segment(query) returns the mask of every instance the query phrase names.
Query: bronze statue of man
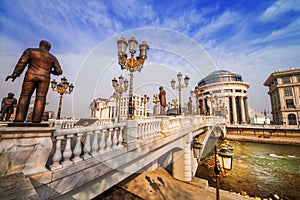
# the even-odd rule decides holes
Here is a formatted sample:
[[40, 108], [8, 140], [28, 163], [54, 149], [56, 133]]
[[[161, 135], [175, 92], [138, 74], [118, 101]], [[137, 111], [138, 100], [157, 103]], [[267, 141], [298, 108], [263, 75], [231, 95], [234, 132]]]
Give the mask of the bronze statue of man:
[[160, 86], [159, 89], [160, 91], [159, 96], [160, 104], [162, 108], [161, 110], [161, 114], [165, 114], [166, 100], [166, 93], [162, 86]]
[[37, 123], [41, 123], [46, 103], [46, 97], [48, 90], [50, 82], [50, 74], [58, 75], [62, 75], [62, 70], [57, 58], [50, 53], [51, 44], [48, 41], [42, 40], [39, 45], [39, 48], [29, 48], [24, 51], [17, 64], [12, 74], [6, 77], [6, 81], [11, 78], [12, 82], [21, 75], [27, 65], [28, 65], [28, 69], [24, 78], [21, 92], [17, 107], [15, 122], [24, 122], [26, 118], [31, 97], [34, 91], [36, 90], [36, 95], [32, 117], [32, 122]]
[[12, 113], [13, 113], [15, 106], [16, 108], [17, 103], [17, 99], [15, 98], [14, 97], [14, 93], [8, 93], [8, 96], [3, 98], [2, 100], [1, 107], [1, 114], [0, 121], [3, 121], [5, 117], [5, 121], [9, 121], [10, 118]]

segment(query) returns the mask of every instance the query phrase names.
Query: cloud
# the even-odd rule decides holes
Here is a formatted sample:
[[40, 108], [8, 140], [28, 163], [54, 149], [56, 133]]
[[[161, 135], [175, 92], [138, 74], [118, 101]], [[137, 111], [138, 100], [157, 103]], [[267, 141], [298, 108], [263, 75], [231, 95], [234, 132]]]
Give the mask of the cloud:
[[214, 34], [214, 35], [223, 28], [227, 26], [232, 25], [239, 19], [239, 16], [237, 12], [231, 11], [225, 11], [225, 12], [219, 15], [212, 18], [210, 22], [206, 25], [200, 28], [200, 30], [196, 32], [193, 36], [193, 38], [198, 39], [202, 39], [210, 37], [210, 35]]
[[298, 19], [296, 20], [291, 22], [291, 23], [284, 27], [280, 29], [272, 31], [267, 37], [258, 39], [259, 40], [254, 41], [254, 44], [268, 42], [273, 41], [278, 42], [278, 40], [280, 40], [288, 38], [297, 37], [299, 38], [300, 34], [300, 19]]
[[287, 12], [290, 11], [300, 11], [300, 5], [298, 0], [276, 0], [271, 6], [266, 9], [262, 15], [261, 14], [260, 20], [265, 21], [275, 21], [281, 16]]

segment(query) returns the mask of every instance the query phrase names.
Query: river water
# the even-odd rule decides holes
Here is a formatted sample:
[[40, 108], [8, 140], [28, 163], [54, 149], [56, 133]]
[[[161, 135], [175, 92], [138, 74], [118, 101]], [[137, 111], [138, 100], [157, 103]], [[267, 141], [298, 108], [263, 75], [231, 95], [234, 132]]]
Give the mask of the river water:
[[[267, 144], [244, 142], [231, 142], [234, 149], [233, 169], [225, 176], [220, 173], [220, 188], [225, 190], [237, 192], [238, 193], [245, 192], [250, 196], [254, 197], [269, 198], [275, 194], [279, 195], [282, 199], [294, 200], [300, 200], [300, 146]], [[197, 170], [196, 176], [202, 178], [209, 180], [209, 185], [215, 187], [215, 176], [213, 172], [214, 160], [213, 151], [209, 151], [214, 148], [211, 147], [206, 150], [207, 154], [205, 158], [201, 160], [200, 165]]]

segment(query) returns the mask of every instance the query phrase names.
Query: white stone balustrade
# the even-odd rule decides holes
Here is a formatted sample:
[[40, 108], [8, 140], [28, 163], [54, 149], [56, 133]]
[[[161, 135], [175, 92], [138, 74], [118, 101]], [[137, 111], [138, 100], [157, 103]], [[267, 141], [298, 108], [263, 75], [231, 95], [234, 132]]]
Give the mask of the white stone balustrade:
[[160, 131], [161, 121], [163, 120], [157, 119], [147, 119], [149, 120], [144, 120], [138, 121], [138, 134], [137, 139], [144, 139], [154, 137], [158, 135], [159, 135]]
[[176, 117], [170, 117], [169, 120], [169, 130], [179, 129], [181, 126], [181, 118], [182, 120], [183, 116], [178, 116]]
[[123, 143], [123, 131], [126, 123], [121, 123], [117, 124], [110, 124], [98, 126], [93, 126], [68, 129], [55, 130], [53, 134], [54, 138], [54, 152], [52, 158], [52, 164], [49, 165], [50, 170], [55, 170], [90, 158], [110, 151], [124, 146]]
[[49, 119], [49, 124], [51, 127], [55, 127], [57, 129], [70, 129], [75, 127], [75, 125], [78, 121], [78, 119]]
[[102, 119], [98, 120], [98, 125], [102, 125], [115, 123], [114, 122], [114, 120], [112, 119]]
[[226, 122], [225, 118], [224, 118], [220, 116], [205, 116], [204, 120], [204, 124], [208, 126], [212, 126], [220, 124], [226, 124]]

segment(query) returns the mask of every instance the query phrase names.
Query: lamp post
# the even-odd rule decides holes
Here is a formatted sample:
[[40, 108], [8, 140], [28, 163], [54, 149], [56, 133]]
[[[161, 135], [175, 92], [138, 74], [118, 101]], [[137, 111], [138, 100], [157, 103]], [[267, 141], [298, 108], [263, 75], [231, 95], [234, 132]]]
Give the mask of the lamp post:
[[[226, 148], [221, 148], [218, 153], [217, 151], [217, 147], [215, 144], [214, 149], [214, 157], [215, 161], [214, 172], [216, 176], [216, 200], [218, 200], [220, 199], [219, 190], [219, 180], [220, 168], [218, 167], [222, 167], [225, 170], [231, 170], [232, 168], [233, 153], [232, 152], [229, 148], [232, 148], [232, 146], [227, 144]], [[221, 158], [221, 165], [218, 165], [218, 161], [219, 161], [217, 158], [217, 153]]]
[[[138, 42], [135, 37], [131, 37], [127, 43], [126, 38], [122, 37], [117, 41], [118, 51], [118, 62], [121, 67], [122, 71], [124, 69], [129, 71], [130, 73], [129, 99], [128, 112], [128, 119], [133, 119], [134, 114], [133, 111], [133, 105], [132, 101], [133, 93], [133, 72], [137, 71], [140, 72], [143, 67], [144, 62], [147, 58], [147, 54], [149, 49], [149, 46], [146, 41], [142, 41], [142, 44], [139, 45], [139, 49], [140, 51], [139, 55], [134, 58], [134, 55], [136, 52]], [[127, 59], [127, 55], [126, 51], [128, 46], [129, 46], [129, 50], [131, 57]]]
[[[214, 168], [214, 172], [216, 176], [216, 200], [220, 200], [219, 189], [219, 178], [220, 170], [221, 166], [224, 170], [230, 170], [232, 169], [233, 151], [232, 153], [233, 148], [229, 143], [227, 140], [225, 144], [222, 144], [222, 148], [217, 152], [217, 147], [215, 144], [214, 149], [214, 164], [215, 162]], [[193, 154], [195, 159], [200, 160], [201, 158], [201, 152], [203, 148], [203, 144], [200, 142], [198, 138], [194, 138], [194, 140], [192, 143]], [[217, 154], [221, 159], [221, 164], [219, 165], [218, 166], [219, 160], [217, 157]]]
[[117, 112], [116, 121], [118, 124], [120, 116], [121, 100], [123, 92], [126, 92], [128, 88], [128, 81], [126, 78], [125, 81], [122, 75], [119, 76], [119, 81], [115, 78], [112, 79], [112, 85], [114, 89], [116, 94], [116, 98], [117, 102], [116, 101]]
[[150, 98], [145, 94], [144, 97], [143, 101], [144, 105], [144, 116], [147, 116], [147, 101], [148, 103]]
[[158, 103], [160, 102], [159, 97], [159, 96], [160, 95], [157, 94], [153, 95], [153, 102], [155, 106], [154, 105], [154, 110], [153, 113], [154, 111], [153, 115], [155, 116], [158, 115], [159, 111], [158, 110]]
[[172, 89], [175, 89], [179, 91], [179, 114], [183, 113], [182, 112], [181, 105], [181, 92], [183, 88], [187, 87], [189, 83], [189, 79], [190, 79], [188, 75], [185, 76], [184, 80], [184, 84], [181, 83], [182, 79], [182, 74], [180, 71], [177, 75], [178, 84], [176, 87], [175, 83], [176, 85], [176, 81], [173, 79], [172, 78], [171, 83]]
[[74, 85], [69, 83], [67, 78], [66, 77], [62, 77], [64, 78], [61, 78], [61, 82], [59, 83], [58, 84], [54, 78], [51, 82], [51, 86], [52, 90], [58, 92], [60, 96], [59, 104], [58, 108], [57, 119], [60, 119], [62, 104], [62, 99], [64, 94], [71, 94], [74, 88]]

